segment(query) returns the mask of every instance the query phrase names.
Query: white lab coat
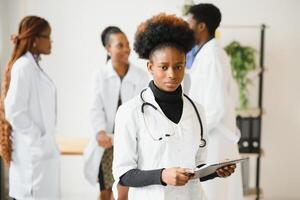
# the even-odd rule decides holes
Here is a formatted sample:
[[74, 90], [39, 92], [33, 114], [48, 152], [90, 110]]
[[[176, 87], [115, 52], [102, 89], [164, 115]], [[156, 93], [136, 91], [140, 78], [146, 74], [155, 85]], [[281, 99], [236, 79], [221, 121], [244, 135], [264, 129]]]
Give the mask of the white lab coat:
[[[156, 101], [150, 87], [143, 94], [145, 101], [150, 103], [157, 107], [159, 111], [155, 110], [150, 106], [144, 106], [145, 112], [143, 115], [141, 109], [142, 101], [139, 95], [129, 102], [121, 106], [118, 111], [116, 118], [114, 145], [113, 173], [115, 181], [114, 190], [114, 196], [117, 197], [115, 189], [120, 177], [128, 171], [132, 169], [150, 170], [157, 169], [175, 167], [180, 167], [193, 169], [204, 162], [206, 155], [206, 147], [199, 148], [201, 136], [199, 122], [193, 106], [186, 97], [183, 97], [183, 113], [179, 123], [175, 124], [165, 116]], [[129, 200], [135, 200], [189, 200], [193, 199], [202, 200], [206, 199], [201, 186], [200, 180], [191, 180], [184, 186], [174, 186], [152, 185], [144, 187], [129, 188]], [[196, 104], [198, 110], [201, 117], [204, 128], [206, 131], [205, 120], [203, 110], [201, 106]], [[152, 137], [157, 138], [163, 136], [163, 139], [158, 141], [153, 140]], [[165, 137], [164, 134], [170, 134], [170, 137]], [[207, 138], [204, 131], [204, 138]]]
[[[239, 157], [238, 147], [237, 143], [240, 137], [240, 134], [236, 126], [235, 102], [237, 98], [237, 90], [236, 85], [232, 77], [228, 59], [224, 51], [214, 38], [204, 45], [197, 55], [190, 71], [191, 83], [190, 91], [189, 93], [192, 99], [204, 106], [207, 119], [208, 133], [210, 140], [210, 145], [208, 149], [207, 158], [208, 163], [214, 162], [230, 158], [235, 158]], [[217, 179], [203, 183], [204, 189], [209, 200], [239, 200], [243, 199], [240, 166], [237, 166], [236, 173], [225, 179]]]
[[36, 63], [31, 53], [27, 52], [14, 63], [11, 73], [11, 79], [9, 89], [5, 101], [5, 114], [6, 118], [11, 125], [13, 130], [12, 135], [12, 159], [9, 170], [9, 195], [19, 200], [56, 200], [60, 199], [60, 160], [59, 151], [55, 139], [54, 134], [56, 122], [56, 89], [52, 81], [40, 67]]
[[130, 63], [128, 71], [122, 81], [116, 72], [113, 68], [110, 60], [105, 67], [100, 69], [95, 73], [93, 91], [93, 98], [92, 107], [90, 112], [90, 116], [92, 128], [92, 137], [89, 144], [84, 153], [84, 174], [87, 180], [92, 184], [96, 184], [98, 180], [99, 167], [102, 156], [104, 152], [104, 148], [99, 146], [96, 140], [96, 136], [99, 131], [103, 130], [109, 133], [113, 132], [115, 117], [117, 110], [119, 95], [120, 93], [122, 102], [123, 103], [129, 100], [138, 94], [142, 89], [146, 88], [149, 81], [149, 77], [147, 72], [131, 64]]

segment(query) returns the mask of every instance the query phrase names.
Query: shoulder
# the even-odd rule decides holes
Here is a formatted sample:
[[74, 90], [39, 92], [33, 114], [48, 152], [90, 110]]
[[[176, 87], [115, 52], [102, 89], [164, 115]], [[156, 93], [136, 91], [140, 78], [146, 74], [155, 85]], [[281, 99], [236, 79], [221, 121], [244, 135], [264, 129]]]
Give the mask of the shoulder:
[[[137, 95], [130, 100], [122, 104], [118, 109], [117, 114], [117, 118], [115, 118], [123, 121], [123, 120], [127, 121], [132, 120], [136, 117], [139, 111], [141, 111], [141, 100], [139, 95]], [[123, 119], [120, 119], [121, 118]]]
[[193, 104], [194, 110], [196, 107], [198, 114], [199, 112], [199, 114], [201, 118], [205, 118], [205, 113], [203, 105], [202, 105], [194, 100], [190, 97], [186, 95], [185, 96], [186, 98], [189, 103], [193, 103], [194, 105]]
[[134, 75], [138, 77], [144, 78], [149, 76], [148, 75], [146, 71], [139, 67], [131, 63], [130, 64], [130, 68], [131, 68], [130, 72]]
[[32, 62], [30, 58], [29, 58], [25, 55], [23, 55], [15, 61], [12, 67], [12, 75], [29, 75], [34, 72], [35, 68], [35, 63]]
[[141, 104], [140, 95], [138, 95], [134, 97], [130, 100], [124, 103], [118, 108], [118, 112], [121, 112], [131, 114], [135, 112], [140, 108]]
[[195, 105], [198, 111], [201, 116], [202, 118], [202, 116], [205, 117], [205, 113], [204, 108], [200, 103], [195, 102]]
[[107, 78], [109, 73], [108, 66], [102, 66], [100, 67], [99, 67], [94, 71], [93, 76], [94, 79], [100, 81], [98, 80], [103, 80]]
[[[217, 42], [216, 39], [213, 39], [209, 41], [205, 44], [204, 45], [202, 50], [203, 54], [206, 54], [204, 55], [208, 56], [208, 58], [212, 59], [216, 57], [218, 50], [219, 47]], [[200, 51], [201, 53], [201, 50]]]

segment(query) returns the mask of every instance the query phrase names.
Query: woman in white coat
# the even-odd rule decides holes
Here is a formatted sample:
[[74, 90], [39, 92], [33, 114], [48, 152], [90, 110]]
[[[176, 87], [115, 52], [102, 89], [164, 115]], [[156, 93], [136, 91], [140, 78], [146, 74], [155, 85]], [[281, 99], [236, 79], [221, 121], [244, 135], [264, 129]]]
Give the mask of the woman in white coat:
[[[221, 19], [221, 14], [218, 8], [211, 4], [199, 4], [191, 7], [189, 11], [189, 22], [190, 26], [194, 31], [195, 39], [198, 46], [198, 50], [190, 72], [191, 84], [189, 93], [193, 100], [203, 105], [207, 119], [207, 127], [210, 144], [208, 148], [207, 162], [214, 162], [228, 158], [233, 159], [239, 157], [238, 146], [237, 142], [239, 141], [240, 135], [236, 126], [235, 103], [237, 98], [237, 89], [231, 74], [231, 67], [224, 51], [214, 37], [216, 28], [219, 26]], [[239, 165], [234, 175], [226, 179], [217, 179], [203, 183], [203, 188], [207, 194], [208, 200], [239, 200], [243, 199], [241, 170]]]
[[20, 22], [18, 34], [13, 36], [14, 45], [14, 49], [11, 57], [5, 69], [3, 79], [1, 101], [1, 154], [5, 161], [9, 166], [9, 195], [13, 198], [19, 200], [56, 200], [60, 199], [60, 158], [54, 135], [56, 120], [56, 89], [52, 81], [39, 65], [40, 55], [43, 54], [47, 55], [51, 53], [51, 38], [50, 40], [51, 29], [49, 24], [45, 19], [35, 16], [27, 16]]
[[[193, 34], [184, 20], [173, 15], [160, 14], [151, 18], [139, 26], [135, 38], [135, 50], [141, 58], [149, 59], [147, 67], [153, 78], [148, 87], [133, 99], [120, 107], [117, 113], [115, 130], [113, 172], [116, 181], [115, 185], [129, 186], [129, 200], [172, 200], [176, 199], [185, 200], [195, 199], [200, 200], [206, 199], [200, 182], [220, 176], [225, 177], [233, 173], [235, 165], [220, 169], [215, 173], [201, 180], [197, 179], [191, 180], [189, 176], [193, 174], [193, 169], [205, 161], [206, 143], [206, 130], [204, 113], [202, 107], [190, 100], [187, 96], [183, 95], [181, 85], [184, 75], [186, 59], [186, 54], [191, 48], [193, 44]], [[117, 193], [113, 193], [117, 199]]]
[[[129, 43], [124, 33], [118, 28], [118, 27], [108, 26], [102, 33], [101, 37], [103, 45], [107, 51], [107, 65], [97, 71], [94, 80], [94, 94], [91, 112], [91, 121], [93, 133], [92, 135], [92, 139], [85, 153], [85, 175], [92, 184], [99, 182], [100, 186], [100, 192], [101, 200], [109, 200], [112, 198], [112, 194], [111, 190], [113, 182], [112, 169], [113, 145], [113, 137], [115, 116], [118, 108], [121, 104], [129, 100], [138, 94], [143, 89], [147, 86], [149, 80], [146, 72], [130, 63], [128, 59], [129, 58], [130, 50]], [[119, 189], [123, 196], [127, 197], [127, 188], [120, 188]]]

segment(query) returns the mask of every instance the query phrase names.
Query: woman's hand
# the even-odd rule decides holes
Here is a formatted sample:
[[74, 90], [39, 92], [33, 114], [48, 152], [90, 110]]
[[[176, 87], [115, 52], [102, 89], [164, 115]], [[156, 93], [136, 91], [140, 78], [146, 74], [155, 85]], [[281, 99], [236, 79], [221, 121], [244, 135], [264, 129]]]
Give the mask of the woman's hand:
[[229, 165], [221, 168], [216, 171], [218, 176], [224, 178], [229, 176], [233, 173], [234, 173], [236, 166], [236, 164], [232, 165]]
[[193, 173], [192, 170], [178, 167], [172, 167], [174, 168], [163, 169], [162, 174], [162, 181], [168, 185], [178, 186], [182, 186], [186, 184], [190, 178], [191, 177], [187, 175], [190, 173]]
[[98, 145], [106, 149], [107, 148], [108, 148], [112, 147], [113, 143], [113, 142], [112, 138], [107, 135], [105, 131], [100, 131], [97, 135], [96, 140], [97, 138]]

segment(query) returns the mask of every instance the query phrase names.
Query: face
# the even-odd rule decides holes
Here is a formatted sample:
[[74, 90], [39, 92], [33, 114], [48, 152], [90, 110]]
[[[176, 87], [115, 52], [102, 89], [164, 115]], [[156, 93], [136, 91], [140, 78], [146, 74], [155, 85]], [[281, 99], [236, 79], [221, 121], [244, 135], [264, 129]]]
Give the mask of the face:
[[130, 53], [130, 48], [129, 43], [126, 36], [125, 35], [121, 33], [116, 33], [118, 34], [114, 34], [110, 35], [109, 42], [108, 46], [106, 48], [108, 53], [113, 61], [115, 61], [119, 63], [128, 64], [128, 60]]
[[185, 57], [185, 53], [173, 47], [163, 47], [165, 48], [158, 49], [153, 52], [147, 66], [148, 70], [151, 74], [153, 78], [155, 84], [160, 90], [168, 92], [172, 92], [176, 90], [180, 85], [184, 77], [185, 67], [186, 58]]
[[47, 28], [43, 31], [36, 37], [35, 42], [34, 51], [38, 54], [45, 54], [47, 55], [51, 53], [51, 42], [52, 44], [51, 37], [51, 27]]
[[192, 14], [189, 14], [187, 20], [188, 23], [190, 28], [193, 30], [196, 43], [198, 44], [201, 43], [201, 38], [203, 37], [201, 37], [205, 30], [205, 23], [199, 22], [198, 22], [194, 19]]

